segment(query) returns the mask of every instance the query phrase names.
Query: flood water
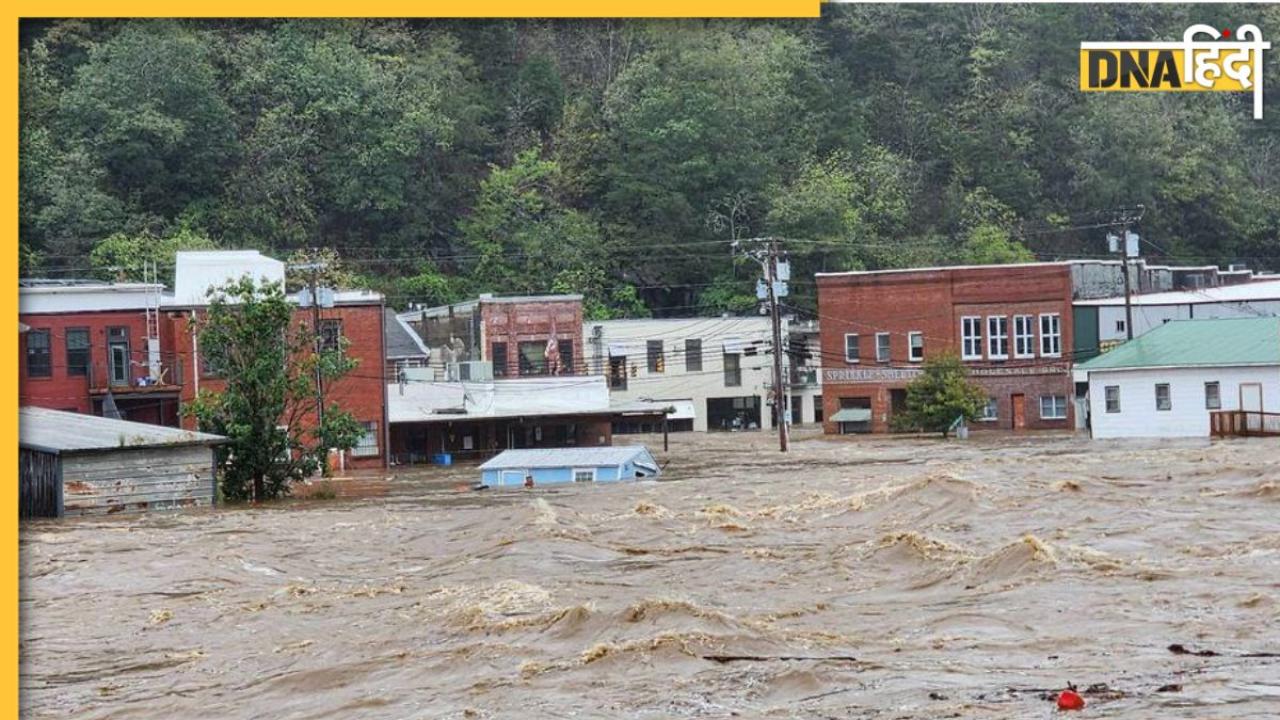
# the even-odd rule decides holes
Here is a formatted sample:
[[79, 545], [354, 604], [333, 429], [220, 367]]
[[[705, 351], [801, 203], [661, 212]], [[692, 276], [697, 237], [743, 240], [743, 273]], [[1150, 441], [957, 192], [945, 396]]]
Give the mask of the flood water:
[[[24, 718], [1045, 718], [1057, 715], [1048, 693], [1075, 682], [1090, 703], [1080, 717], [1274, 718], [1280, 716], [1280, 656], [1280, 608], [1280, 445], [1273, 441], [1097, 442], [1071, 437], [976, 437], [968, 442], [800, 436], [785, 457], [766, 433], [704, 435], [674, 434], [664, 481], [474, 492], [459, 488], [479, 477], [475, 468], [400, 471], [386, 483], [365, 483], [359, 497], [289, 502], [263, 507], [23, 524], [21, 535], [21, 702]], [[619, 436], [618, 444], [643, 441], [660, 451], [661, 437]]]

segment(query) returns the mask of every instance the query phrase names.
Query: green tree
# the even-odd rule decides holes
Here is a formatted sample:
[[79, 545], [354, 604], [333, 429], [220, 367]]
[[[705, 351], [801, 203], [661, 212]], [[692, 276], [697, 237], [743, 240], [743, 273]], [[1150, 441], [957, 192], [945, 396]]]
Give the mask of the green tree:
[[966, 369], [955, 354], [944, 354], [926, 358], [922, 374], [910, 382], [906, 389], [906, 409], [904, 420], [906, 426], [929, 432], [941, 432], [945, 437], [952, 423], [959, 417], [963, 417], [966, 421], [976, 419], [986, 403], [986, 394], [984, 390], [968, 380]]
[[294, 309], [279, 284], [243, 278], [212, 292], [207, 313], [196, 327], [202, 359], [227, 379], [221, 392], [202, 391], [183, 411], [196, 418], [202, 430], [227, 436], [230, 441], [216, 450], [223, 496], [232, 501], [269, 499], [288, 494], [290, 483], [324, 470], [328, 449], [347, 450], [355, 446], [363, 432], [360, 422], [335, 404], [325, 404], [322, 425], [315, 424], [317, 374], [326, 388], [356, 367], [356, 360], [347, 357], [342, 346], [317, 352], [312, 327], [294, 321]]
[[[107, 280], [140, 282], [146, 279], [168, 285], [172, 284], [176, 253], [185, 250], [207, 250], [218, 249], [218, 244], [205, 236], [183, 228], [169, 237], [157, 238], [146, 232], [136, 235], [116, 233], [98, 242], [90, 253], [89, 260], [95, 275]], [[150, 278], [145, 274], [154, 267], [158, 275]]]

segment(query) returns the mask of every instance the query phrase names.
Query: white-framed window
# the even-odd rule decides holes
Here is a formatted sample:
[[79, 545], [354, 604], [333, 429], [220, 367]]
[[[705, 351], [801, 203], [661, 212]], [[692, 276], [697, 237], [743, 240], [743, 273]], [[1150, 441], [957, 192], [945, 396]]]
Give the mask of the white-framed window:
[[1120, 396], [1120, 390], [1119, 386], [1105, 386], [1104, 390], [1105, 396], [1105, 409], [1107, 413], [1118, 413], [1121, 411]]
[[988, 359], [999, 360], [1007, 359], [1009, 355], [1008, 330], [1008, 318], [1004, 316], [987, 316], [987, 340], [988, 350], [987, 355]]
[[596, 478], [595, 468], [573, 468], [573, 481], [577, 483], [594, 482]]
[[1155, 384], [1155, 389], [1156, 407], [1157, 411], [1171, 411], [1171, 396], [1169, 384], [1163, 383]]
[[369, 422], [363, 422], [364, 433], [358, 442], [352, 449], [352, 456], [359, 457], [378, 456], [378, 443], [377, 422]]
[[1014, 319], [1014, 357], [1019, 358], [1029, 358], [1034, 357], [1035, 348], [1034, 319], [1033, 315], [1016, 315]]
[[1206, 409], [1214, 410], [1221, 409], [1221, 400], [1220, 383], [1217, 381], [1204, 382], [1205, 396], [1205, 405]]
[[978, 420], [984, 422], [994, 422], [998, 420], [998, 402], [996, 397], [989, 397]]
[[982, 358], [982, 337], [981, 318], [976, 316], [961, 317], [962, 360], [976, 360]]
[[1067, 418], [1067, 398], [1063, 395], [1042, 395], [1040, 398], [1040, 415], [1041, 419], [1050, 420], [1059, 420]]
[[913, 331], [908, 333], [909, 356], [909, 360], [913, 362], [918, 362], [924, 360], [924, 336], [922, 332], [918, 331]]
[[876, 358], [878, 362], [889, 362], [891, 358], [891, 337], [890, 333], [876, 333]]
[[856, 363], [860, 362], [859, 351], [859, 334], [845, 334], [845, 354], [846, 362], [851, 363]]
[[1056, 313], [1040, 314], [1040, 354], [1045, 357], [1059, 357], [1061, 353], [1061, 338], [1060, 315]]

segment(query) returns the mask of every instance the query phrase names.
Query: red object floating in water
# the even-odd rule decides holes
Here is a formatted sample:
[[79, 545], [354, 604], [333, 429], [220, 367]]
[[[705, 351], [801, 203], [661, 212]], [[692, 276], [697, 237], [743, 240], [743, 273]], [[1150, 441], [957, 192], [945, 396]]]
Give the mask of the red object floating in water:
[[1057, 702], [1057, 707], [1061, 710], [1080, 710], [1084, 708], [1086, 703], [1083, 697], [1074, 690], [1069, 689], [1061, 692], [1058, 697]]

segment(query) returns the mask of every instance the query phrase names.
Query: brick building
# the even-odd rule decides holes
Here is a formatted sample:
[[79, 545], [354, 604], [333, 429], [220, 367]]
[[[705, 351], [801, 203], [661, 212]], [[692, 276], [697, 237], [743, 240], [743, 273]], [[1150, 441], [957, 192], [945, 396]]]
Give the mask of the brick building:
[[[194, 419], [182, 417], [181, 408], [203, 390], [220, 389], [226, 382], [201, 361], [198, 335], [193, 332], [193, 320], [204, 312], [204, 290], [240, 274], [248, 267], [249, 273], [283, 281], [283, 264], [255, 253], [180, 253], [174, 293], [152, 284], [30, 280], [20, 281], [19, 320], [27, 329], [20, 334], [20, 404], [99, 415], [116, 414], [127, 420], [194, 429]], [[346, 352], [357, 361], [357, 368], [325, 390], [328, 401], [352, 413], [367, 429], [358, 447], [333, 460], [342, 467], [380, 467], [386, 465], [387, 431], [383, 297], [375, 292], [335, 291], [333, 306], [320, 309], [320, 330], [327, 343], [347, 339]], [[299, 307], [295, 312], [295, 322], [311, 327], [313, 310]], [[313, 413], [302, 419], [303, 424], [315, 423]]]
[[937, 268], [867, 272], [824, 273], [817, 276], [821, 342], [824, 431], [829, 433], [889, 431], [894, 414], [904, 409], [907, 383], [920, 374], [924, 359], [938, 352], [960, 355], [973, 380], [987, 391], [989, 401], [981, 427], [1064, 429], [1075, 427], [1071, 371], [1073, 281], [1071, 263], [1037, 263], [1020, 265]]
[[[584, 358], [582, 335], [583, 317], [582, 295], [498, 296], [483, 293], [478, 299], [446, 306], [411, 310], [399, 314], [419, 335], [430, 351], [429, 367], [442, 377], [450, 363], [481, 362], [491, 363], [494, 378], [587, 374]], [[548, 358], [548, 339], [554, 340], [556, 353]]]

